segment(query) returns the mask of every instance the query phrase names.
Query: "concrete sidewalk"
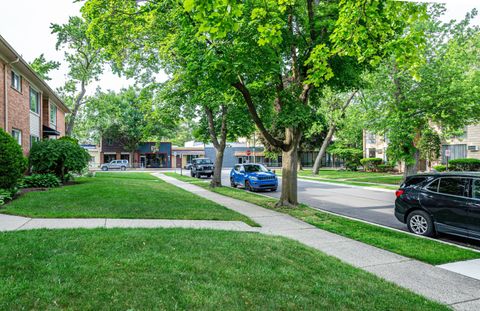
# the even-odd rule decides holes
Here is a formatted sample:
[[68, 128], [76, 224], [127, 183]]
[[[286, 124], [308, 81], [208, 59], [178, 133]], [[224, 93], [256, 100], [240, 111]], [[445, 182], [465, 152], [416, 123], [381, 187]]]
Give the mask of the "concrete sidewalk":
[[225, 206], [250, 218], [262, 226], [258, 231], [265, 234], [278, 235], [292, 239], [319, 250], [352, 265], [370, 272], [391, 282], [411, 290], [426, 297], [451, 306], [457, 310], [480, 310], [480, 281], [466, 276], [405, 257], [350, 239], [322, 230], [288, 215], [263, 208], [253, 204], [217, 194], [194, 185], [160, 174], [152, 174], [179, 187]]
[[87, 228], [185, 228], [204, 229], [227, 230], [234, 231], [257, 232], [259, 228], [252, 227], [240, 221], [225, 221], [203, 220], [184, 220], [152, 219], [120, 219], [98, 218], [32, 218], [15, 216], [0, 214], [0, 232], [5, 231], [30, 230], [35, 229], [64, 229]]

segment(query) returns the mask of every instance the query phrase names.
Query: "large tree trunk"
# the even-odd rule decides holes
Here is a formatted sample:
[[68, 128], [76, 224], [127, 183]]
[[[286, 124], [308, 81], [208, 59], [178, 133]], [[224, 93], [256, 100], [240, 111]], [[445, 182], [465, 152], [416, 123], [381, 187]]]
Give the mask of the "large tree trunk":
[[417, 148], [414, 154], [414, 162], [411, 164], [407, 164], [406, 162], [405, 166], [403, 178], [404, 180], [409, 176], [417, 174], [418, 170], [420, 155], [420, 153], [418, 149]]
[[219, 147], [221, 148], [216, 149], [216, 156], [215, 163], [214, 174], [211, 181], [210, 186], [214, 188], [215, 187], [221, 187], [222, 185], [221, 179], [223, 164], [225, 145], [223, 144]]
[[287, 135], [291, 135], [291, 140], [290, 142], [291, 148], [286, 151], [282, 151], [282, 190], [280, 199], [276, 206], [284, 206], [293, 207], [298, 205], [297, 186], [298, 153], [299, 144], [301, 136], [301, 134], [297, 133], [291, 129], [286, 129]]
[[76, 118], [84, 97], [86, 93], [85, 83], [82, 80], [81, 86], [81, 90], [80, 92], [76, 98], [74, 108], [70, 115], [69, 121], [66, 128], [66, 136], [72, 136]]
[[327, 148], [330, 143], [333, 136], [336, 128], [334, 124], [333, 126], [331, 126], [328, 132], [326, 137], [323, 142], [319, 152], [318, 153], [315, 160], [312, 172], [315, 176], [316, 175], [320, 172], [319, 171], [321, 165], [321, 161], [325, 154]]

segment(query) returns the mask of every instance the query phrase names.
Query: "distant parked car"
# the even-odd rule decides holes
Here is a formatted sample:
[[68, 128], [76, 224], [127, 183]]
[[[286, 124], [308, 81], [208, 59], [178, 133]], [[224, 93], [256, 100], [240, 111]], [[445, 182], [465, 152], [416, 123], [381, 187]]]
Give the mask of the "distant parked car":
[[184, 168], [188, 170], [190, 170], [192, 166], [192, 163], [187, 163]]
[[197, 158], [192, 160], [191, 167], [191, 176], [194, 177], [199, 178], [202, 176], [207, 176], [208, 178], [212, 176], [213, 174], [214, 166], [212, 161], [208, 158]]
[[123, 171], [124, 171], [127, 169], [128, 165], [128, 160], [114, 160], [109, 163], [102, 164], [101, 166], [101, 170], [103, 171], [107, 171], [111, 169], [119, 169]]
[[263, 165], [261, 164], [236, 164], [230, 173], [230, 182], [232, 187], [241, 186], [250, 191], [269, 190], [276, 191], [278, 187], [278, 179], [274, 172], [272, 172]]
[[428, 174], [411, 176], [404, 182], [396, 192], [395, 215], [398, 220], [407, 224], [409, 231], [416, 234], [426, 236], [434, 236], [440, 232], [480, 240], [480, 173], [456, 173]]

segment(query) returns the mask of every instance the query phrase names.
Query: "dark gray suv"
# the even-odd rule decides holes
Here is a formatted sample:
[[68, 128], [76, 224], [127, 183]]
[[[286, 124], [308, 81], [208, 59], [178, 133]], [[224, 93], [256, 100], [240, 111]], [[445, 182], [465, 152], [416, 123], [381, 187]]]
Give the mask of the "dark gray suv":
[[191, 175], [192, 177], [201, 178], [199, 177], [204, 176], [211, 177], [213, 174], [214, 166], [212, 161], [208, 158], [197, 158], [192, 160], [191, 167]]

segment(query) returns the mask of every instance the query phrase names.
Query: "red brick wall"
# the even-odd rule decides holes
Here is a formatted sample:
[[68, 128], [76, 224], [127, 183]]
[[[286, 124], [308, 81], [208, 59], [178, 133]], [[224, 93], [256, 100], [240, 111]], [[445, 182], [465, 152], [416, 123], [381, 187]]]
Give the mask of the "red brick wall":
[[49, 103], [48, 99], [43, 98], [42, 109], [42, 124], [48, 126], [49, 126]]
[[[10, 133], [13, 128], [18, 129], [22, 131], [22, 146], [24, 153], [28, 153], [30, 145], [30, 115], [29, 92], [30, 86], [27, 80], [22, 77], [22, 91], [21, 93], [11, 87], [9, 82], [7, 87], [8, 105], [8, 132]], [[11, 70], [8, 70], [8, 76], [11, 76]]]
[[4, 87], [5, 89], [4, 82], [4, 64], [0, 59], [0, 128], [4, 129], [5, 125], [4, 122], [5, 117], [4, 116]]
[[59, 136], [65, 136], [66, 125], [65, 122], [66, 122], [65, 117], [65, 112], [63, 111], [57, 106], [57, 131], [58, 131], [62, 134]]

